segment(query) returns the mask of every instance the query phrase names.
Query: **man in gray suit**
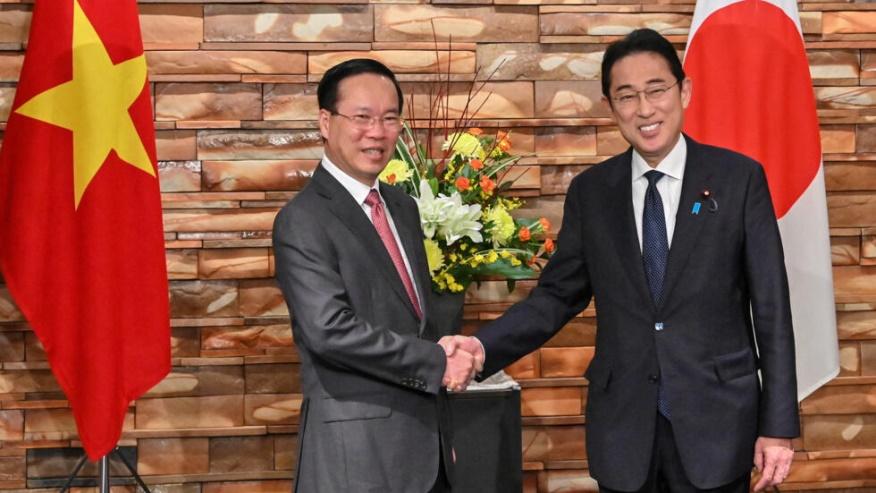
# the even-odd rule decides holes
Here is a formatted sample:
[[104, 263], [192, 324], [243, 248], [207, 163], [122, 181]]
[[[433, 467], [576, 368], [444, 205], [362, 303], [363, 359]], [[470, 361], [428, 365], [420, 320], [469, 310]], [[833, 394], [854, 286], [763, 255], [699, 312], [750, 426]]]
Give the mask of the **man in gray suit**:
[[274, 223], [273, 238], [277, 277], [291, 313], [294, 339], [300, 355], [303, 394], [295, 491], [311, 493], [388, 492], [416, 493], [450, 491], [454, 458], [445, 386], [463, 387], [475, 370], [472, 355], [459, 349], [448, 355], [437, 342], [439, 337], [429, 320], [430, 282], [416, 202], [399, 189], [379, 183], [377, 177], [392, 156], [402, 125], [400, 116], [403, 104], [401, 90], [391, 70], [374, 60], [358, 59], [342, 63], [327, 71], [318, 87], [319, 126], [325, 145], [325, 154], [307, 186], [281, 210]]

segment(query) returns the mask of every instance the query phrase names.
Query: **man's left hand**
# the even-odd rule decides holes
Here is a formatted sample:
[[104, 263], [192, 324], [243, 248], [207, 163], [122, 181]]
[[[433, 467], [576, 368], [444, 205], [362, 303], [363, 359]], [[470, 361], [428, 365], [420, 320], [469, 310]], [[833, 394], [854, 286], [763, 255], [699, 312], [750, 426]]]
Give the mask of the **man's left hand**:
[[790, 439], [767, 437], [762, 436], [757, 438], [755, 445], [754, 463], [761, 475], [760, 479], [754, 487], [754, 491], [760, 491], [767, 487], [779, 485], [784, 481], [789, 472], [794, 453]]

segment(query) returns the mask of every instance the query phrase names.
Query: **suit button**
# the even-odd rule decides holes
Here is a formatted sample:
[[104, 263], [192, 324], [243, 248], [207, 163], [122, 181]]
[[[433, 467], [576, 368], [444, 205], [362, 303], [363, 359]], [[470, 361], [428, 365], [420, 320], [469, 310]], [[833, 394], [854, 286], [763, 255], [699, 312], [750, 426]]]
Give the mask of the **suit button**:
[[657, 375], [653, 375], [653, 374], [648, 376], [648, 381], [652, 383], [657, 383], [659, 380], [659, 376]]

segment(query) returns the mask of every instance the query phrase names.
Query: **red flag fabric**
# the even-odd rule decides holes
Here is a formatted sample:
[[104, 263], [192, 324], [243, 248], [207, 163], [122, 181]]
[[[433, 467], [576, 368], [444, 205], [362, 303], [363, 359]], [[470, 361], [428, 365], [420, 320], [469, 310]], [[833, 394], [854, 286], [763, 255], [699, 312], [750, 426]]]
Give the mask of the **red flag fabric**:
[[790, 288], [792, 313], [796, 342], [798, 397], [802, 399], [838, 374], [839, 363], [825, 189], [818, 122], [808, 63], [801, 33], [796, 2], [792, 0], [697, 0], [683, 67], [693, 83], [692, 98], [685, 117], [685, 132], [703, 142], [732, 149], [758, 160], [765, 169], [783, 241]]
[[70, 402], [84, 448], [93, 461], [111, 451], [119, 439], [129, 403], [161, 380], [171, 368], [167, 281], [159, 188], [155, 163], [155, 138], [136, 0], [36, 0], [27, 50], [0, 155], [0, 266], [12, 296], [44, 346], [53, 372]]

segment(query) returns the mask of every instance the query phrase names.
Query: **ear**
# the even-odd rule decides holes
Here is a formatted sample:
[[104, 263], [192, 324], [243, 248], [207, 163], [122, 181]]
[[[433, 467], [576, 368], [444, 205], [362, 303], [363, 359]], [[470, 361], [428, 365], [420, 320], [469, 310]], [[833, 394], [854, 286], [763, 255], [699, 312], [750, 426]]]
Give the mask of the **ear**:
[[328, 110], [324, 109], [319, 110], [318, 120], [320, 132], [323, 139], [327, 140], [330, 134], [331, 120], [331, 114]]
[[682, 106], [685, 110], [687, 108], [690, 102], [692, 95], [692, 80], [686, 77], [681, 84], [681, 90]]

